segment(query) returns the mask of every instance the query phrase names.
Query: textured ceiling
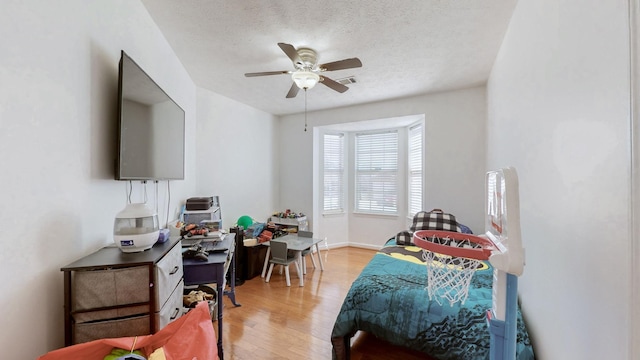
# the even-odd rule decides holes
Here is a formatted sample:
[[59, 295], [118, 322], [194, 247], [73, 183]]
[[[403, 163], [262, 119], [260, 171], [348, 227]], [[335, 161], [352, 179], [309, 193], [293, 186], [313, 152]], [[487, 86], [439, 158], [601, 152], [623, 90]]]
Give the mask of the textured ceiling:
[[304, 112], [304, 91], [291, 100], [285, 97], [293, 81], [288, 74], [247, 78], [244, 74], [250, 72], [293, 70], [292, 62], [276, 44], [281, 42], [314, 49], [318, 54], [320, 64], [358, 56], [364, 65], [360, 68], [334, 71], [323, 74], [335, 80], [354, 75], [357, 82], [349, 85], [349, 91], [339, 93], [321, 84], [307, 92], [307, 107], [309, 111], [352, 105], [480, 85], [486, 82], [517, 0], [389, 0], [347, 1], [330, 0], [318, 1], [210, 0], [141, 0], [196, 84], [200, 87], [276, 115]]

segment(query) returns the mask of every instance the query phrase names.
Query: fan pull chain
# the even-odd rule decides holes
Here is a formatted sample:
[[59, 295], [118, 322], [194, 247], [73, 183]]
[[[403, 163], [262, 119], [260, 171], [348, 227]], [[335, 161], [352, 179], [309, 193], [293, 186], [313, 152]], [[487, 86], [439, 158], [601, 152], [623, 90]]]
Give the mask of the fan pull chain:
[[304, 130], [306, 133], [307, 129], [307, 88], [304, 88], [305, 96], [305, 126]]

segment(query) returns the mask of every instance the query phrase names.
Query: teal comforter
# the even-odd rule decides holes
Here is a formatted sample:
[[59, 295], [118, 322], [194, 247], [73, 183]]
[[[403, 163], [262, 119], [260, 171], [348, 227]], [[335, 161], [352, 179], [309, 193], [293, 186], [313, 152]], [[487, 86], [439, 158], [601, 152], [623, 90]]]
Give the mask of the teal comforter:
[[[359, 330], [365, 331], [393, 344], [423, 352], [436, 359], [451, 360], [489, 359], [490, 336], [485, 313], [492, 305], [492, 282], [493, 270], [488, 263], [475, 273], [471, 283], [468, 297], [464, 305], [456, 304], [452, 307], [445, 301], [441, 306], [435, 301], [429, 301], [426, 286], [427, 279], [426, 268], [421, 258], [422, 250], [414, 246], [387, 246], [378, 252], [354, 282], [345, 299], [332, 331], [333, 358], [340, 360], [349, 358], [349, 340]], [[517, 340], [517, 360], [534, 360], [533, 349], [519, 308], [518, 311]]]

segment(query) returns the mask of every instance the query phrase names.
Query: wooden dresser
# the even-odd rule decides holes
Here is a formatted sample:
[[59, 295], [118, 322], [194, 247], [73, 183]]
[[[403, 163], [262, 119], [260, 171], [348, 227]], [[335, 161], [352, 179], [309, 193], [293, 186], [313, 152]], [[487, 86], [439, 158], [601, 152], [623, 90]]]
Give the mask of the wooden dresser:
[[153, 334], [183, 314], [183, 278], [182, 253], [179, 239], [174, 238], [162, 244], [156, 244], [151, 249], [136, 253], [125, 253], [116, 247], [105, 247], [62, 268], [64, 275], [64, 307], [65, 341], [66, 346], [102, 338], [131, 336]]

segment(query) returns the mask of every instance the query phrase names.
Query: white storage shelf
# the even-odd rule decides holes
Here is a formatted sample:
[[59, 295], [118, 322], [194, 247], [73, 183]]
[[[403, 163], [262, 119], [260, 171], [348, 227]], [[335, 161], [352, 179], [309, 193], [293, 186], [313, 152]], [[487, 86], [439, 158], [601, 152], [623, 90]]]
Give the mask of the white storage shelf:
[[294, 218], [287, 218], [273, 217], [269, 218], [269, 221], [277, 225], [280, 225], [286, 228], [295, 228], [301, 231], [308, 231], [308, 225], [307, 216], [302, 217]]

